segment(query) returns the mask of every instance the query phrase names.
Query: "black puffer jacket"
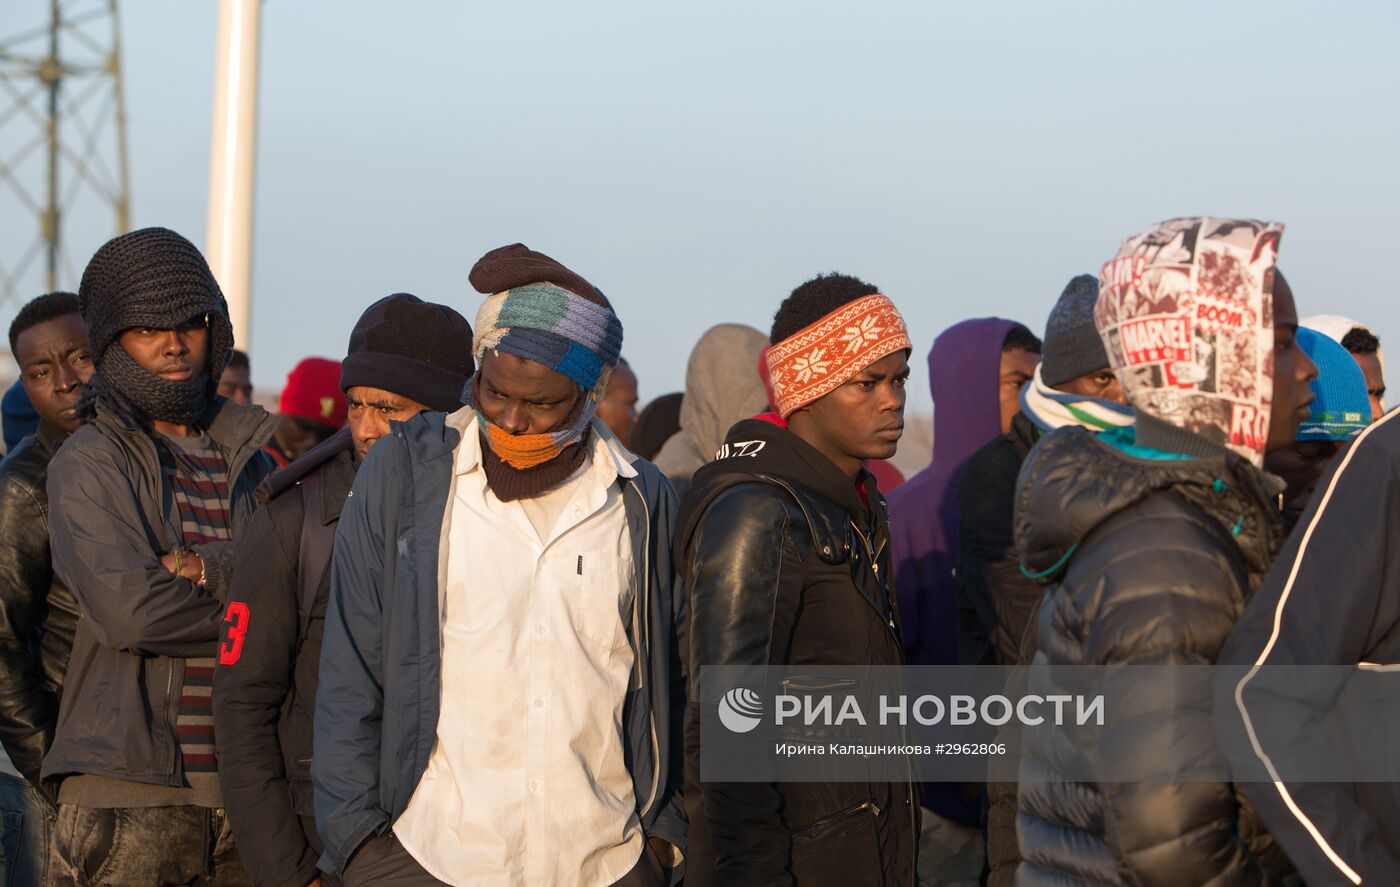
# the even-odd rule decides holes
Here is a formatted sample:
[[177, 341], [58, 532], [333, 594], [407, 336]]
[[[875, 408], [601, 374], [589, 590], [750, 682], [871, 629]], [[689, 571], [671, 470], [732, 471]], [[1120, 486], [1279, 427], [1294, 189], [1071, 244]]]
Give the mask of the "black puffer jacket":
[[[1259, 585], [1281, 543], [1274, 482], [1233, 453], [1190, 459], [1170, 455], [1201, 446], [1198, 438], [1170, 446], [1172, 432], [1153, 427], [1166, 452], [1135, 446], [1128, 431], [1109, 437], [1071, 427], [1048, 434], [1027, 457], [1017, 490], [1017, 539], [1026, 567], [1052, 581], [1037, 620], [1037, 650], [1028, 680], [1034, 693], [1074, 692], [1057, 684], [1045, 665], [1208, 665], [1215, 662], [1248, 597]], [[1024, 887], [1078, 883], [1113, 885], [1251, 885], [1272, 883], [1291, 868], [1232, 783], [1090, 783], [1066, 781], [1065, 770], [1088, 771], [1087, 751], [1073, 744], [1065, 731], [1027, 731], [1020, 767], [1018, 830], [1023, 858], [1017, 882]], [[1206, 755], [1215, 750], [1210, 710], [1156, 695], [1134, 723], [1141, 749], [1161, 741], [1168, 750], [1187, 737], [1208, 737]]]
[[63, 433], [43, 422], [35, 435], [24, 439], [0, 465], [0, 597], [0, 673], [6, 677], [0, 684], [0, 740], [18, 772], [39, 788], [42, 758], [52, 744], [61, 690], [79, 616], [75, 599], [52, 570], [49, 541], [49, 513], [46, 483], [49, 464], [64, 438]]
[[918, 791], [913, 783], [704, 783], [699, 780], [699, 719], [697, 710], [699, 669], [707, 665], [902, 665], [904, 660], [890, 586], [886, 506], [868, 472], [861, 475], [867, 509], [855, 484], [821, 453], [790, 432], [761, 420], [736, 423], [726, 442], [727, 455], [698, 470], [682, 508], [681, 531], [676, 537], [679, 571], [688, 589], [689, 616], [682, 650], [688, 650], [691, 709], [687, 714], [685, 803], [689, 821], [686, 884], [690, 887], [776, 885], [849, 887], [853, 885], [914, 885], [918, 829]]

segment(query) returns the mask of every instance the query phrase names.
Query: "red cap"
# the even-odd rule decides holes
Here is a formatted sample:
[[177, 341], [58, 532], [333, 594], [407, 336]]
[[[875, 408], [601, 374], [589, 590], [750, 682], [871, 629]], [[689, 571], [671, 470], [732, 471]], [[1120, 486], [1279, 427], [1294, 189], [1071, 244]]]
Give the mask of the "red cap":
[[305, 419], [338, 429], [344, 425], [347, 415], [347, 401], [340, 387], [341, 365], [339, 361], [316, 357], [303, 359], [291, 370], [280, 396], [278, 410], [280, 414]]

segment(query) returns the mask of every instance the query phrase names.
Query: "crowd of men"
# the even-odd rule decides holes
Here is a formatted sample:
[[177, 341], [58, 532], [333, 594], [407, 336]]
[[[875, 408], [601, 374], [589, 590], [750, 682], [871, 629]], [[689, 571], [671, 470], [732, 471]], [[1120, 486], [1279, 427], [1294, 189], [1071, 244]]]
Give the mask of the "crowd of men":
[[[656, 397], [638, 414], [639, 378], [622, 358], [623, 322], [601, 290], [573, 269], [518, 243], [486, 253], [468, 275], [482, 299], [472, 324], [455, 308], [396, 292], [365, 308], [340, 359], [307, 358], [289, 374], [274, 416], [253, 404], [249, 359], [235, 345], [225, 301], [201, 253], [178, 233], [154, 227], [118, 236], [94, 253], [76, 293], [48, 293], [23, 306], [8, 333], [21, 378], [3, 402], [8, 455], [0, 466], [0, 807], [6, 884], [111, 885], [745, 885], [1400, 884], [1400, 792], [1395, 784], [1074, 781], [1076, 750], [1028, 735], [1016, 783], [807, 782], [717, 782], [701, 779], [698, 673], [703, 666], [1352, 664], [1400, 662], [1400, 587], [1388, 562], [1400, 510], [1400, 426], [1384, 418], [1384, 359], [1374, 331], [1342, 316], [1307, 317], [1276, 263], [1282, 225], [1245, 219], [1182, 218], [1129, 237], [1098, 275], [1075, 276], [1051, 306], [1042, 336], [1001, 317], [964, 320], [935, 337], [927, 358], [935, 408], [933, 462], [907, 482], [889, 463], [901, 439], [913, 338], [890, 295], [853, 275], [819, 274], [779, 299], [769, 332], [726, 322], [706, 331], [691, 352], [684, 391]], [[1214, 729], [1208, 716], [1165, 694], [1143, 714], [1166, 738]]]

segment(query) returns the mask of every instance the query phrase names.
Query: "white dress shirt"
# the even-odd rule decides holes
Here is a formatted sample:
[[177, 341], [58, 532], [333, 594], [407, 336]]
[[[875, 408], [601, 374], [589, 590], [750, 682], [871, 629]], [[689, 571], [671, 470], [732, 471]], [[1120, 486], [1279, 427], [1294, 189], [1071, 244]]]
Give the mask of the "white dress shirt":
[[588, 460], [547, 502], [502, 502], [487, 488], [476, 417], [468, 408], [448, 418], [461, 432], [442, 536], [446, 551], [439, 563], [442, 630], [441, 706], [436, 741], [426, 771], [393, 831], [407, 851], [434, 877], [451, 884], [607, 887], [629, 872], [645, 847], [630, 774], [625, 763], [621, 713], [635, 664], [626, 629], [633, 622], [636, 591], [630, 540], [619, 477], [633, 477], [632, 456], [595, 419]]

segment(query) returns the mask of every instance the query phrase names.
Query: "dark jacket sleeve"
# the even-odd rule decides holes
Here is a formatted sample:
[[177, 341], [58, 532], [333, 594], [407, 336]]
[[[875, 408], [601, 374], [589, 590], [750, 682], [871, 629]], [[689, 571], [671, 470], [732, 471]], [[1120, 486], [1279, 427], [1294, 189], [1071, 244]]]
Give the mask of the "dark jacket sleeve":
[[[672, 540], [677, 514], [677, 498], [669, 483], [658, 474], [661, 490], [657, 500], [654, 521], [656, 537], [653, 541], [655, 581], [666, 584], [666, 593], [657, 596], [659, 600], [669, 602], [670, 608], [663, 622], [669, 627], [668, 637], [664, 639], [670, 679], [668, 694], [668, 761], [657, 761], [657, 766], [666, 768], [666, 794], [657, 800], [663, 806], [648, 834], [663, 839], [684, 853], [686, 847], [687, 819], [683, 800], [685, 752], [684, 741], [684, 722], [687, 700], [686, 677], [679, 645], [686, 617], [686, 597], [672, 558]], [[671, 872], [673, 883], [683, 877], [683, 863]]]
[[[698, 693], [699, 668], [714, 665], [767, 665], [773, 612], [784, 577], [800, 575], [790, 563], [785, 575], [783, 560], [791, 553], [789, 511], [778, 495], [757, 484], [742, 484], [720, 494], [708, 507], [694, 534], [687, 568], [690, 608], [690, 677], [692, 695]], [[790, 837], [780, 817], [780, 794], [773, 785], [760, 783], [710, 783], [700, 783], [705, 819], [716, 857], [715, 866], [721, 883], [751, 885], [789, 885]]]
[[278, 729], [280, 715], [292, 688], [300, 625], [297, 597], [297, 576], [302, 497], [295, 492], [277, 500], [255, 513], [237, 543], [229, 610], [224, 621], [224, 637], [214, 681], [213, 707], [220, 782], [224, 802], [245, 867], [259, 887], [303, 887], [317, 875], [316, 856], [303, 834], [286, 773]]
[[[1104, 834], [1130, 884], [1170, 887], [1187, 884], [1250, 885], [1271, 883], [1271, 874], [1241, 838], [1238, 827], [1240, 808], [1231, 783], [1172, 779], [1172, 773], [1198, 772], [1204, 763], [1219, 758], [1219, 772], [1226, 768], [1216, 744], [1210, 693], [1183, 681], [1154, 685], [1153, 692], [1140, 694], [1132, 716], [1111, 717], [1099, 735], [1093, 758], [1105, 773], [1123, 772], [1149, 758], [1161, 779], [1150, 782], [1099, 782], [1105, 803]], [[1223, 550], [1224, 540], [1204, 527], [1178, 516], [1170, 520], [1139, 520], [1118, 529], [1119, 552], [1095, 577], [1081, 577], [1082, 587], [1101, 589], [1102, 608], [1085, 640], [1085, 663], [1091, 665], [1209, 666], [1216, 661], [1247, 591], [1247, 575]]]
[[137, 500], [127, 481], [127, 471], [97, 446], [74, 436], [56, 454], [48, 475], [53, 567], [75, 597], [99, 645], [135, 654], [186, 657], [209, 656], [218, 638], [223, 609], [215, 597], [199, 586], [166, 570], [151, 545]]
[[[1305, 665], [1353, 666], [1367, 660], [1374, 644], [1393, 628], [1400, 606], [1400, 569], [1392, 555], [1400, 528], [1400, 490], [1394, 456], [1381, 441], [1362, 439], [1332, 468], [1263, 585], [1244, 611], [1222, 659], [1229, 663], [1263, 668], [1254, 674], [1238, 669], [1239, 679], [1220, 702], [1222, 729], [1241, 732], [1251, 725], [1259, 744], [1225, 739], [1225, 747], [1249, 756], [1252, 760], [1231, 759], [1237, 770], [1262, 771], [1267, 762], [1285, 773], [1282, 779], [1261, 772], [1243, 786], [1248, 799], [1308, 884], [1400, 884], [1400, 860], [1386, 844], [1374, 818], [1358, 800], [1353, 784], [1288, 781], [1283, 761], [1318, 753], [1309, 743], [1329, 731], [1301, 726], [1304, 721], [1326, 717], [1338, 688], [1331, 680], [1303, 680], [1286, 666]], [[1265, 728], [1260, 721], [1267, 713], [1297, 713], [1297, 722]]]
[[354, 851], [367, 838], [388, 828], [389, 818], [380, 801], [380, 754], [384, 696], [383, 691], [382, 594], [387, 588], [385, 553], [385, 518], [399, 506], [390, 468], [400, 440], [391, 436], [380, 440], [361, 466], [339, 522], [333, 551], [330, 601], [328, 605], [316, 703], [312, 772], [316, 818], [326, 848], [320, 866], [328, 871], [342, 872]]
[[43, 756], [52, 743], [58, 704], [57, 696], [47, 689], [34, 655], [37, 627], [42, 618], [41, 604], [52, 584], [47, 525], [44, 508], [32, 490], [15, 478], [0, 479], [0, 539], [6, 540], [7, 548], [0, 553], [0, 673], [6, 677], [0, 684], [0, 740], [17, 770], [36, 787], [40, 786], [40, 770]]
[[959, 626], [959, 663], [967, 665], [1014, 664], [1031, 612], [1044, 591], [1044, 585], [1023, 576], [1014, 540], [1014, 515], [1016, 482], [1021, 462], [1014, 443], [1003, 438], [970, 458], [959, 483], [959, 545], [957, 579]]

